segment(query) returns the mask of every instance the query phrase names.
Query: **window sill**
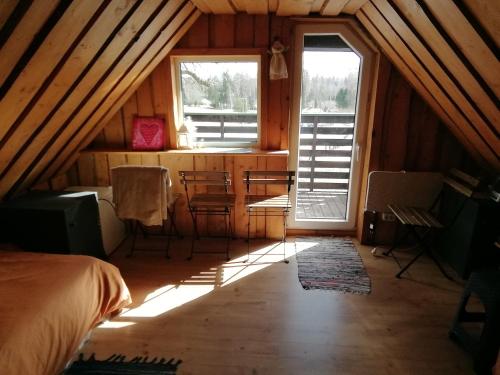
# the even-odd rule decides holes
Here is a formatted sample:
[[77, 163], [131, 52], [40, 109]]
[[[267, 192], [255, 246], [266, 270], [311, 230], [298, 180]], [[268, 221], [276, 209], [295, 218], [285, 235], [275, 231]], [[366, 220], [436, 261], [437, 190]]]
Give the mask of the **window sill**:
[[82, 154], [97, 154], [101, 153], [112, 154], [135, 153], [142, 154], [142, 153], [163, 155], [174, 154], [190, 154], [203, 155], [207, 154], [214, 155], [238, 155], [261, 156], [266, 156], [270, 155], [277, 156], [289, 156], [289, 150], [266, 150], [243, 148], [200, 148], [202, 149], [183, 150], [179, 150], [151, 151], [147, 151], [116, 149], [109, 149], [105, 150], [101, 149], [89, 149], [82, 151]]

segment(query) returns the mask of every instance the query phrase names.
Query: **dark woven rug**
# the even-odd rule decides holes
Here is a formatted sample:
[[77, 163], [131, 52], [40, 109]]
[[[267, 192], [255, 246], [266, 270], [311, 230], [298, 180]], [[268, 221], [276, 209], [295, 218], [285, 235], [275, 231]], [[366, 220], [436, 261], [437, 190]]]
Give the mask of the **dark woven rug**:
[[295, 242], [309, 242], [313, 244], [311, 247], [297, 253], [298, 273], [299, 280], [304, 289], [312, 289], [335, 290], [343, 292], [362, 294], [369, 294], [371, 291], [371, 282], [362, 262], [361, 258], [351, 240], [347, 238], [327, 237], [298, 237]]
[[137, 375], [175, 375], [178, 367], [182, 361], [172, 359], [168, 360], [161, 358], [135, 357], [128, 361], [125, 356], [118, 354], [114, 354], [106, 360], [96, 360], [94, 353], [86, 361], [81, 353], [79, 359], [72, 364], [71, 367], [64, 371], [64, 375], [100, 374], [105, 375], [118, 375], [122, 374]]

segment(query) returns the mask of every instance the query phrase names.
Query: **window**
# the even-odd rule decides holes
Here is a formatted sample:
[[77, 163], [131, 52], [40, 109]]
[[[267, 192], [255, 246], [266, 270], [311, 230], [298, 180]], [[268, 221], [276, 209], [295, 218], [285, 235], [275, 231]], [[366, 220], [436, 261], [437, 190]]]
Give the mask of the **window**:
[[192, 135], [194, 147], [256, 147], [259, 141], [260, 99], [260, 56], [189, 56], [175, 57], [173, 61], [175, 65], [177, 81], [178, 118], [181, 125], [186, 124]]

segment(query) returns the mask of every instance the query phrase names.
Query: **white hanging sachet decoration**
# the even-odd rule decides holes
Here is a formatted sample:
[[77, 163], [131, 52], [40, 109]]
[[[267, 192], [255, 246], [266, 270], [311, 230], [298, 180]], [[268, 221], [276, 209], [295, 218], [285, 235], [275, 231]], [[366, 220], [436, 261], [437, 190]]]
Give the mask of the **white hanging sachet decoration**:
[[271, 49], [272, 55], [270, 63], [270, 79], [273, 80], [284, 79], [288, 78], [288, 75], [286, 63], [283, 53], [288, 49], [279, 41], [277, 40], [273, 42]]

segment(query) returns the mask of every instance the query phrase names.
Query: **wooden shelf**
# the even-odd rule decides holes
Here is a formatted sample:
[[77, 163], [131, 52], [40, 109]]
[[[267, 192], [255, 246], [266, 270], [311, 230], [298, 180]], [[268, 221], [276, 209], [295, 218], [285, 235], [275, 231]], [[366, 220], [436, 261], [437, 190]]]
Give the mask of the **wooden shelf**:
[[82, 151], [82, 154], [121, 154], [125, 153], [148, 154], [162, 155], [179, 154], [207, 155], [208, 154], [212, 155], [233, 156], [231, 155], [240, 156], [250, 155], [259, 156], [289, 156], [289, 150], [262, 150], [256, 149], [234, 148], [202, 148], [204, 149], [180, 150], [171, 150], [157, 151], [116, 149], [89, 149]]

